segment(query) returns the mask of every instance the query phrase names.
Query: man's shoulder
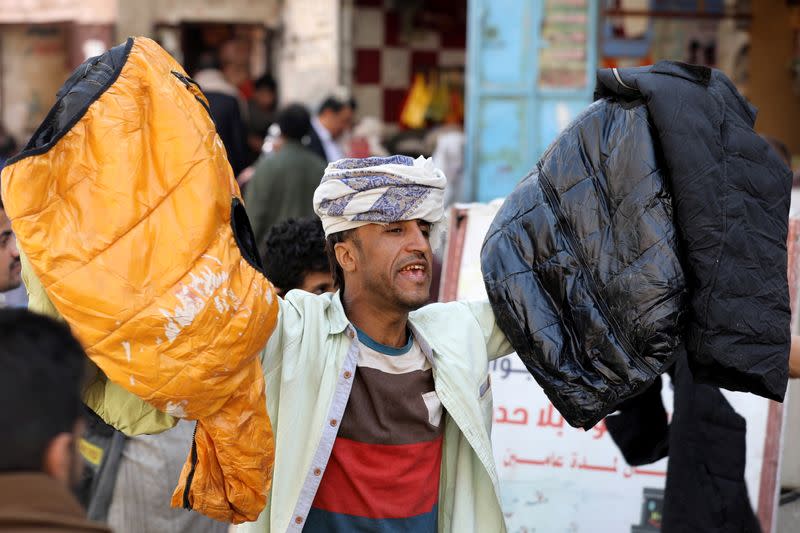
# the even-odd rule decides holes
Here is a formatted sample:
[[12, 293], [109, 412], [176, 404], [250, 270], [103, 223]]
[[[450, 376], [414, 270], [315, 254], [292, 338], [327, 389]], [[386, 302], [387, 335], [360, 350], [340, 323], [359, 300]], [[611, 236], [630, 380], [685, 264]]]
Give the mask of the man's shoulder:
[[[253, 179], [259, 176], [263, 179], [275, 180], [277, 175], [283, 178], [285, 174], [293, 172], [296, 168], [297, 157], [285, 150], [281, 150], [266, 157], [262, 157], [256, 166]], [[282, 179], [277, 180], [282, 185], [288, 182]]]
[[347, 319], [337, 293], [327, 293], [320, 295], [313, 294], [299, 289], [292, 289], [280, 301], [281, 318], [285, 321], [302, 321], [308, 327], [317, 324], [323, 329], [343, 331], [347, 325]]
[[[301, 161], [305, 167], [324, 173], [327, 163], [325, 160], [308, 148], [302, 146], [301, 151], [303, 152], [296, 154], [297, 159]], [[319, 178], [321, 179], [322, 175], [320, 173]]]
[[487, 300], [478, 300], [474, 301], [466, 301], [438, 302], [427, 305], [409, 314], [410, 321], [417, 327], [436, 334], [447, 328], [462, 328], [474, 325], [484, 329], [494, 324], [494, 317], [491, 305]]
[[254, 168], [256, 174], [262, 173], [271, 169], [280, 164], [280, 160], [279, 158], [280, 152], [272, 154], [266, 155], [262, 155], [255, 165], [255, 170]]
[[274, 165], [289, 167], [296, 171], [297, 166], [301, 165], [305, 167], [310, 167], [316, 169], [324, 169], [327, 164], [322, 158], [307, 146], [297, 143], [293, 143], [286, 145], [271, 158]]
[[410, 313], [409, 317], [412, 322], [419, 323], [427, 323], [431, 324], [446, 323], [462, 320], [470, 317], [474, 317], [475, 313], [470, 302], [456, 301], [450, 302], [438, 302], [432, 303]]
[[286, 147], [290, 149], [286, 155], [290, 157], [294, 160], [301, 161], [306, 165], [324, 168], [328, 163], [316, 153], [312, 149], [310, 146], [299, 143], [293, 143]]
[[326, 293], [319, 295], [299, 289], [291, 289], [286, 294], [283, 300], [294, 305], [306, 306], [309, 305], [324, 308], [330, 306], [333, 301], [334, 293]]
[[229, 113], [235, 111], [238, 107], [238, 100], [234, 96], [221, 92], [212, 91], [204, 93], [211, 109], [223, 113]]

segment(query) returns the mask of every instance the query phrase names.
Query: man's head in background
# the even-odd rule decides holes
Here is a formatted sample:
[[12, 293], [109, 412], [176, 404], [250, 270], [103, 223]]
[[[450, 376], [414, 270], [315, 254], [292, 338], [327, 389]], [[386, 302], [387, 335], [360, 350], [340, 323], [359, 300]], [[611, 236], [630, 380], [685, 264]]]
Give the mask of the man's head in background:
[[220, 47], [218, 53], [218, 58], [221, 71], [229, 83], [239, 88], [250, 80], [250, 76], [249, 57], [250, 51], [248, 43], [242, 39], [237, 39], [233, 38], [223, 43]]
[[0, 122], [0, 168], [1, 170], [6, 160], [13, 156], [17, 151], [17, 145], [13, 136], [5, 130], [4, 126]]
[[308, 134], [311, 128], [310, 114], [303, 104], [290, 104], [283, 108], [278, 114], [277, 119], [277, 123], [280, 128], [282, 137], [300, 142], [299, 141]]
[[11, 228], [11, 224], [9, 219], [6, 214], [1, 199], [0, 202], [0, 292], [5, 292], [21, 286], [21, 268], [19, 252], [17, 248], [16, 239]]
[[0, 310], [0, 424], [3, 432], [0, 441], [0, 473], [42, 472], [70, 487], [76, 483], [82, 464], [76, 452], [80, 429], [81, 395], [86, 357], [83, 350], [66, 325], [21, 309]]
[[284, 297], [291, 289], [299, 289], [316, 294], [335, 291], [335, 289], [325, 248], [325, 236], [320, 219], [314, 218], [291, 219], [273, 226], [267, 235], [265, 243], [264, 266], [266, 276], [276, 287], [280, 296]]
[[352, 98], [341, 98], [333, 96], [329, 96], [320, 105], [317, 117], [319, 121], [330, 133], [333, 139], [341, 137], [344, 133], [352, 128], [356, 106], [356, 101]]
[[274, 78], [268, 74], [264, 74], [255, 81], [254, 86], [253, 101], [258, 108], [265, 112], [273, 112], [277, 107], [278, 102], [277, 89], [277, 84]]

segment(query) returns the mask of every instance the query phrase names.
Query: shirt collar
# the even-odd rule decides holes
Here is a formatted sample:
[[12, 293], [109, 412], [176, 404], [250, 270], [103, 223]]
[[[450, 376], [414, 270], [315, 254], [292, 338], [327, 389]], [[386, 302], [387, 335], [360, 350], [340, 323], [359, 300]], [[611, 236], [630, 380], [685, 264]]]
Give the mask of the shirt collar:
[[[341, 300], [341, 292], [337, 290], [331, 297], [331, 303], [327, 311], [329, 326], [329, 334], [333, 335], [340, 334], [348, 330], [350, 338], [356, 337], [356, 332], [346, 315]], [[433, 355], [433, 351], [431, 347], [414, 324], [413, 316], [409, 314], [408, 325], [409, 329], [416, 340], [424, 354], [434, 368], [436, 367]]]
[[330, 328], [329, 329], [329, 333], [333, 335], [342, 333], [350, 324], [345, 314], [342, 302], [341, 301], [341, 294], [338, 290], [331, 296], [331, 303], [327, 311]]
[[321, 123], [315, 115], [311, 120], [312, 126], [322, 141], [332, 141], [332, 136], [329, 130], [323, 125]]

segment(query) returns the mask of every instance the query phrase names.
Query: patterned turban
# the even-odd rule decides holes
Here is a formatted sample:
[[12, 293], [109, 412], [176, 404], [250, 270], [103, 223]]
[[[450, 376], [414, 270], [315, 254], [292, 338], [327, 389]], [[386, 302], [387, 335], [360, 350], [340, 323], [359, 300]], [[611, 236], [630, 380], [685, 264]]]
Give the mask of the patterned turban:
[[435, 230], [444, 217], [444, 189], [447, 181], [444, 173], [435, 167], [431, 159], [395, 155], [390, 157], [373, 157], [361, 159], [343, 159], [329, 164], [320, 184], [315, 192], [313, 202], [315, 211], [322, 221], [326, 236], [372, 223], [382, 224], [420, 219], [433, 224]]

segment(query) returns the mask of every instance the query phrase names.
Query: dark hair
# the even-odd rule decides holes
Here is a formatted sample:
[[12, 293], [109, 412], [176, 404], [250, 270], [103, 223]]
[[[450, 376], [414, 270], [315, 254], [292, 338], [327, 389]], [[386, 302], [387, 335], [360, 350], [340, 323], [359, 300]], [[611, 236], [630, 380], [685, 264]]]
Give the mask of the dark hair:
[[319, 106], [318, 114], [322, 114], [325, 110], [330, 110], [336, 113], [342, 110], [345, 105], [343, 101], [334, 97], [327, 97]]
[[0, 170], [3, 165], [2, 161], [14, 155], [17, 151], [17, 145], [15, 140], [12, 135], [5, 131], [4, 127], [0, 123]]
[[354, 112], [357, 108], [357, 104], [354, 98], [343, 99], [332, 96], [327, 96], [320, 105], [318, 110], [318, 114], [322, 114], [325, 110], [330, 110], [336, 113], [340, 112], [345, 107], [350, 107]]
[[308, 134], [311, 128], [310, 114], [303, 104], [291, 104], [280, 110], [277, 116], [277, 123], [280, 128], [282, 135], [294, 140], [300, 141], [304, 136]]
[[343, 271], [337, 260], [335, 252], [335, 245], [346, 241], [352, 238], [357, 247], [360, 243], [353, 233], [352, 229], [339, 232], [327, 236], [325, 249], [328, 257], [329, 266], [335, 287], [343, 294], [345, 289], [345, 281]]
[[66, 325], [22, 309], [0, 309], [0, 407], [0, 425], [3, 429], [3, 436], [0, 440], [0, 471], [40, 471], [48, 444], [60, 433], [72, 433], [81, 411], [81, 391], [86, 361], [85, 353]]
[[320, 221], [317, 217], [307, 218], [289, 219], [274, 226], [269, 230], [265, 241], [264, 268], [267, 278], [279, 288], [283, 294], [300, 286], [305, 275], [310, 272], [326, 272], [329, 268], [325, 250], [325, 235]]
[[200, 71], [209, 69], [214, 70], [221, 70], [221, 63], [217, 54], [218, 53], [208, 51], [201, 53], [196, 62], [195, 74]]
[[274, 78], [268, 73], [261, 76], [255, 80], [254, 85], [255, 89], [267, 89], [274, 93], [277, 93], [277, 84]]

